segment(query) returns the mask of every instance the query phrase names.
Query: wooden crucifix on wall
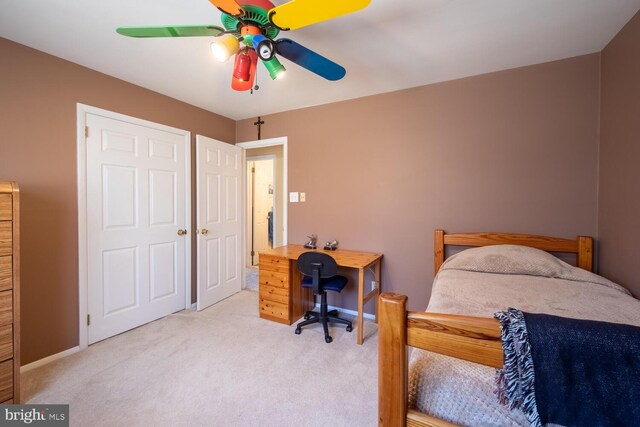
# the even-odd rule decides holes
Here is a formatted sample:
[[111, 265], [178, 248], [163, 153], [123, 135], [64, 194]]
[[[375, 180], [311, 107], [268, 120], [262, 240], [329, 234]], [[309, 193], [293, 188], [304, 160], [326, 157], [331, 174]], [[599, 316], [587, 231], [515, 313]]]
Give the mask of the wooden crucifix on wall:
[[258, 132], [258, 138], [256, 139], [260, 140], [261, 138], [261, 125], [265, 123], [266, 122], [262, 121], [260, 116], [258, 116], [258, 121], [253, 123], [255, 124], [253, 125], [257, 126]]

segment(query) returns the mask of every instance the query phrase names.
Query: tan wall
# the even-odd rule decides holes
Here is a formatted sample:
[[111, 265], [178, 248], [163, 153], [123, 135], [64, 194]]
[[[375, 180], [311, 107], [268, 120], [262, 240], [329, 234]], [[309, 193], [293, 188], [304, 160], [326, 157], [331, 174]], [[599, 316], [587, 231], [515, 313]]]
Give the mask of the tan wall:
[[[385, 290], [409, 294], [411, 309], [425, 308], [432, 279], [432, 229], [440, 227], [453, 231], [496, 230], [561, 235], [596, 234], [596, 178], [598, 121], [599, 54], [580, 57], [360, 99], [266, 116], [263, 131], [265, 137], [289, 136], [289, 191], [306, 191], [308, 202], [289, 205], [289, 242], [303, 242], [309, 233], [318, 233], [320, 243], [337, 237], [343, 247], [384, 252], [383, 280]], [[23, 364], [77, 345], [78, 318], [77, 293], [76, 108], [78, 102], [169, 125], [225, 141], [255, 140], [254, 120], [234, 121], [0, 38], [0, 136], [0, 179], [18, 180], [22, 190]], [[344, 295], [331, 301], [337, 305], [356, 308], [353, 285]]]
[[640, 168], [640, 12], [630, 21], [608, 45], [602, 52], [601, 83], [601, 131], [599, 197], [599, 269], [600, 273], [630, 289], [635, 297], [640, 297], [640, 278], [638, 264], [640, 257]]
[[[572, 237], [580, 234], [595, 235], [599, 98], [599, 53], [575, 58], [327, 105], [264, 116], [263, 134], [264, 138], [288, 136], [289, 191], [307, 192], [307, 203], [289, 204], [289, 243], [303, 243], [307, 234], [317, 233], [320, 243], [336, 237], [344, 248], [384, 252], [383, 273], [383, 290], [408, 294], [411, 309], [425, 309], [428, 300], [433, 274], [433, 229], [438, 228], [454, 231], [493, 230], [545, 234]], [[237, 143], [255, 138], [254, 118], [237, 123]], [[333, 300], [334, 304], [355, 309], [357, 296], [352, 282], [344, 293]]]
[[191, 131], [193, 139], [197, 133], [232, 143], [236, 133], [234, 121], [66, 61], [0, 38], [0, 167], [0, 180], [16, 180], [21, 186], [22, 238], [21, 244], [22, 264], [22, 363], [25, 364], [78, 345], [78, 254], [76, 151], [76, 103], [81, 103]]

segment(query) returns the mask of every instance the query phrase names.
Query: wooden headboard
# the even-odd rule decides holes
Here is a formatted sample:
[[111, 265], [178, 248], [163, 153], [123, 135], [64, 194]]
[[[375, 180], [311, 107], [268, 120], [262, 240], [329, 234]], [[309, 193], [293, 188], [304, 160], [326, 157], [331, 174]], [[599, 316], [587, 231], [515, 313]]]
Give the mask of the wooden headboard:
[[442, 230], [435, 230], [434, 237], [434, 275], [438, 272], [444, 260], [445, 254], [445, 246], [449, 245], [456, 246], [470, 246], [474, 247], [506, 244], [527, 246], [550, 252], [561, 253], [571, 253], [576, 254], [577, 258], [576, 266], [592, 272], [593, 266], [593, 238], [588, 236], [578, 236], [575, 240], [553, 237], [522, 234], [485, 232], [481, 233], [454, 233], [448, 234]]

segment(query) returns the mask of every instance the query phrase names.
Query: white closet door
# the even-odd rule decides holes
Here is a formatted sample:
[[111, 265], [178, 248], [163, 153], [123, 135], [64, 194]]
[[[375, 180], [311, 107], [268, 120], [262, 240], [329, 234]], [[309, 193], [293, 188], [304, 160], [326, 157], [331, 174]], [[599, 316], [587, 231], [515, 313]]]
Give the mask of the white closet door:
[[185, 308], [186, 276], [188, 235], [178, 235], [179, 230], [187, 230], [187, 211], [185, 194], [189, 191], [189, 183], [185, 176], [186, 149], [184, 136], [124, 121], [88, 114], [87, 123], [89, 134], [87, 141], [87, 222], [88, 284], [89, 344], [128, 330]]

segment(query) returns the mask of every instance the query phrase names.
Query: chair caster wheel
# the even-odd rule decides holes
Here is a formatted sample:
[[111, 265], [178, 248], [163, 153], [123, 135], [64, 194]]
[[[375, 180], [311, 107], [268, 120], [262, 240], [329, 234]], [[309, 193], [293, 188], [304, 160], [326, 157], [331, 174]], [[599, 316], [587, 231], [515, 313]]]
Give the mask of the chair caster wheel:
[[332, 337], [328, 336], [325, 337], [325, 342], [327, 343], [331, 343], [332, 341]]
[[350, 325], [346, 327], [346, 331], [348, 332], [352, 332], [353, 329], [351, 325]]
[[299, 335], [301, 334], [301, 330], [300, 328], [296, 328], [295, 330], [295, 334]]
[[304, 314], [303, 318], [306, 320], [308, 320], [310, 317], [310, 315], [308, 314]]

